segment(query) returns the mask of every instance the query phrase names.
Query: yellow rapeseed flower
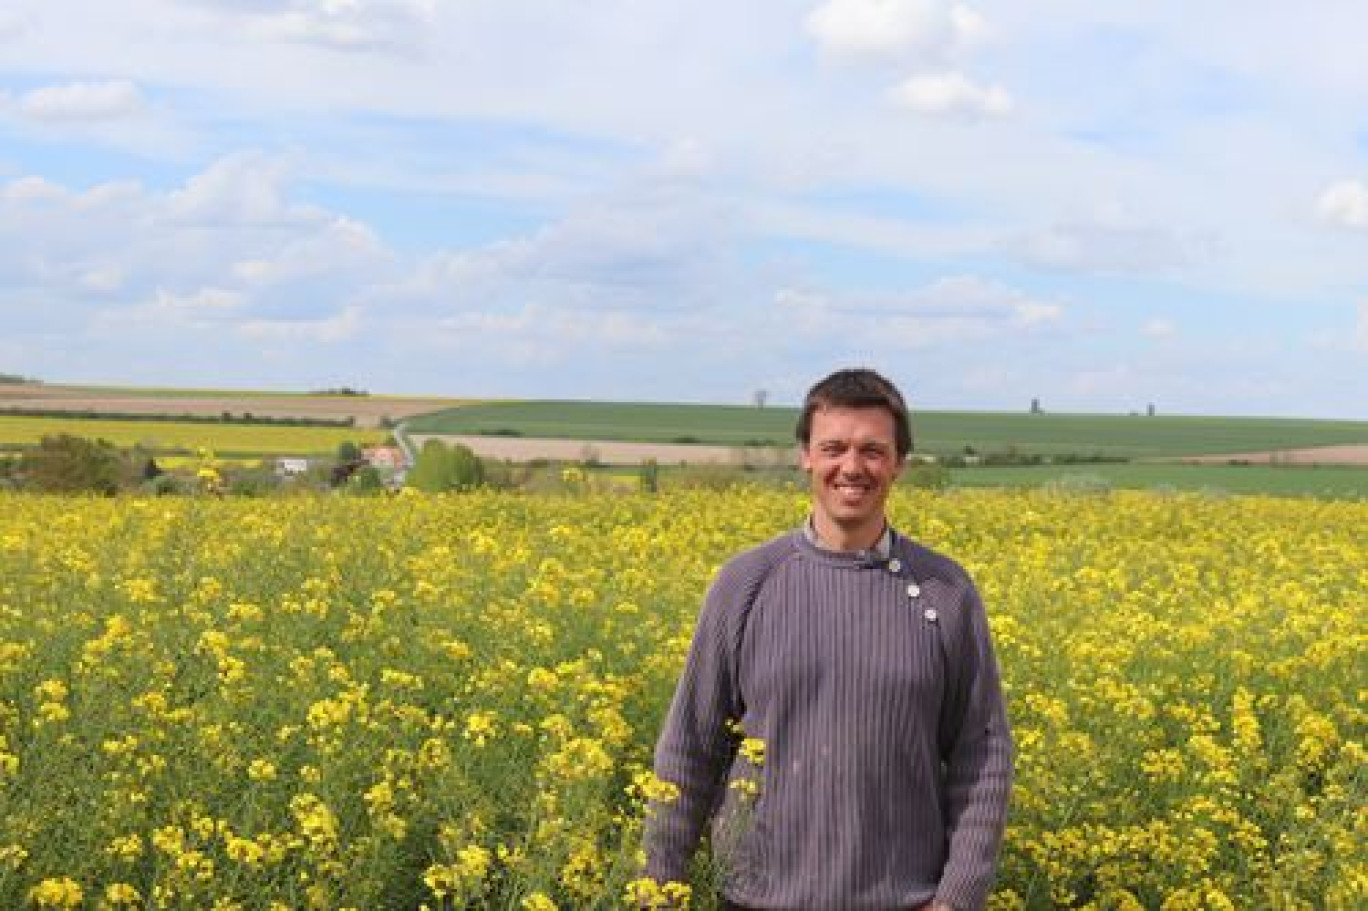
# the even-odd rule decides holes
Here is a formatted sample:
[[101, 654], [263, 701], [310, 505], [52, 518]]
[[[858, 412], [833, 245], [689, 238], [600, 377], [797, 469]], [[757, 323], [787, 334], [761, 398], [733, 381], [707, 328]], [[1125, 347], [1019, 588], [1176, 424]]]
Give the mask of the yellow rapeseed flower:
[[78, 883], [69, 877], [44, 879], [30, 890], [28, 896], [31, 902], [41, 908], [73, 909], [80, 907], [84, 899], [84, 891]]

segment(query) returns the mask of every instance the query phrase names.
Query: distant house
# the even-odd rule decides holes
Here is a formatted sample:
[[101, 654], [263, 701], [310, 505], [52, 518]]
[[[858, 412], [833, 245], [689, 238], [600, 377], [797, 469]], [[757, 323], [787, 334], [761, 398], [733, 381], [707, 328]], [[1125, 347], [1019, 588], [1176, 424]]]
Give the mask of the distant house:
[[399, 447], [389, 446], [365, 447], [362, 452], [363, 459], [369, 464], [378, 469], [384, 469], [392, 471], [400, 471], [408, 467], [403, 452]]
[[282, 457], [275, 460], [275, 472], [278, 477], [292, 477], [307, 473], [311, 464], [308, 458]]

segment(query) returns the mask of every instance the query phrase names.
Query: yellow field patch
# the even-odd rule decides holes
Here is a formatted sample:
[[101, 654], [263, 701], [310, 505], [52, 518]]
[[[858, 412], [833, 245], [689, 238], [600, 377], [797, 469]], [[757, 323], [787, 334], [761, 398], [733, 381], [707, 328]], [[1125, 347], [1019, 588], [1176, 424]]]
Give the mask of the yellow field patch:
[[0, 415], [0, 445], [36, 445], [43, 436], [65, 434], [106, 440], [122, 449], [140, 445], [150, 450], [196, 450], [204, 447], [220, 454], [241, 453], [294, 455], [331, 454], [344, 440], [363, 445], [379, 444], [387, 438], [388, 432], [374, 429], [206, 423], [22, 417]]

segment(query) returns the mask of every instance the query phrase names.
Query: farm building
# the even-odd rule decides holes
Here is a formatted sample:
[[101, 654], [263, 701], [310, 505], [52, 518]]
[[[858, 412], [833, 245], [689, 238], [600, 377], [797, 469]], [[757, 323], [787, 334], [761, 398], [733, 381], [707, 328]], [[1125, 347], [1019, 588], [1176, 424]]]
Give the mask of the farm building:
[[293, 477], [307, 473], [311, 465], [310, 460], [306, 458], [290, 457], [282, 457], [275, 460], [275, 472], [278, 477]]
[[386, 469], [397, 471], [407, 467], [407, 462], [401, 449], [394, 446], [378, 446], [374, 447], [367, 447], [362, 450], [363, 459], [368, 463], [378, 469]]

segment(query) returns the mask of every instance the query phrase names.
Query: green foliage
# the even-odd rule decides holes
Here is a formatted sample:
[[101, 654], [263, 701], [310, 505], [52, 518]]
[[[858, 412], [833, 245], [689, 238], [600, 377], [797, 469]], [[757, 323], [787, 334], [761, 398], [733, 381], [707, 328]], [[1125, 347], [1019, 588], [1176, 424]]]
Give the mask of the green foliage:
[[273, 469], [266, 465], [236, 467], [227, 471], [224, 483], [224, 490], [228, 495], [248, 497], [267, 497], [282, 490], [282, 482]]
[[739, 466], [716, 464], [701, 464], [699, 465], [685, 465], [670, 471], [668, 475], [668, 489], [673, 490], [709, 490], [714, 491], [727, 490], [751, 485], [757, 477]]
[[659, 465], [655, 459], [648, 459], [641, 464], [638, 475], [641, 491], [649, 493], [657, 493], [659, 489]]
[[407, 476], [407, 486], [424, 492], [433, 493], [443, 492], [449, 489], [449, 482], [452, 461], [450, 449], [438, 440], [429, 439], [423, 445], [412, 469]]
[[472, 490], [482, 485], [484, 478], [484, 467], [482, 462], [468, 446], [458, 444], [452, 447], [451, 468], [451, 480], [452, 488], [458, 490]]
[[336, 461], [340, 463], [353, 463], [361, 461], [363, 457], [361, 449], [354, 441], [346, 440], [339, 444], [336, 451]]
[[102, 439], [96, 440], [65, 434], [43, 437], [38, 447], [25, 453], [20, 460], [18, 472], [26, 489], [49, 493], [93, 493], [113, 496], [130, 477], [130, 468], [127, 461], [111, 443]]
[[471, 490], [481, 486], [484, 479], [484, 465], [469, 447], [460, 444], [449, 448], [439, 440], [429, 439], [423, 445], [416, 463], [408, 476], [407, 485], [426, 492], [435, 493], [457, 490]]
[[914, 462], [906, 467], [902, 476], [902, 482], [915, 488], [940, 490], [949, 487], [951, 480], [951, 475], [948, 468], [938, 462]]
[[481, 468], [483, 475], [483, 487], [499, 490], [509, 490], [518, 488], [530, 473], [528, 466], [516, 465], [508, 459], [481, 458]]
[[368, 396], [369, 392], [351, 387], [347, 386], [328, 388], [310, 391], [308, 395], [320, 396], [361, 397]]
[[384, 482], [378, 470], [373, 465], [365, 464], [352, 473], [346, 485], [346, 492], [359, 495], [375, 495], [381, 493], [385, 490]]
[[174, 475], [169, 473], [162, 473], [152, 478], [144, 480], [140, 488], [143, 493], [159, 496], [165, 496], [185, 494], [190, 492], [190, 486]]

